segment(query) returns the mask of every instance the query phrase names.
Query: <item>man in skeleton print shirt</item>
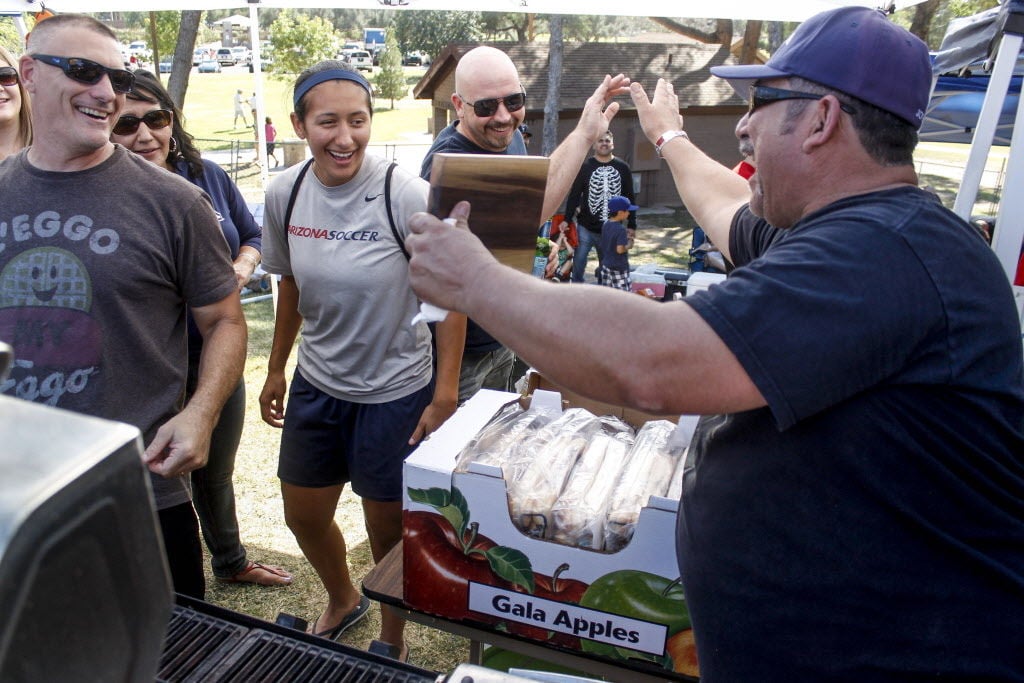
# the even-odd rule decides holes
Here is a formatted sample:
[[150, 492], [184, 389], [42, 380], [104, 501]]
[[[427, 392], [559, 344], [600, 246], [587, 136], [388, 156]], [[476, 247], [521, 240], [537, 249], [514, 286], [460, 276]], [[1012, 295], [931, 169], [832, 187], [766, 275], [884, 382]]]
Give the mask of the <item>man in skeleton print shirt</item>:
[[[613, 155], [614, 139], [611, 131], [606, 131], [593, 146], [594, 155], [582, 165], [569, 193], [564, 214], [566, 221], [571, 220], [578, 208], [579, 214], [576, 219], [579, 237], [579, 245], [574, 254], [571, 282], [583, 282], [588, 258], [592, 248], [597, 249], [599, 264], [601, 260], [600, 235], [603, 223], [607, 220], [607, 203], [610, 198], [617, 195], [625, 196], [635, 205], [635, 200], [631, 169], [626, 163]], [[627, 223], [627, 233], [631, 244], [635, 234], [636, 224], [636, 211], [631, 211]]]

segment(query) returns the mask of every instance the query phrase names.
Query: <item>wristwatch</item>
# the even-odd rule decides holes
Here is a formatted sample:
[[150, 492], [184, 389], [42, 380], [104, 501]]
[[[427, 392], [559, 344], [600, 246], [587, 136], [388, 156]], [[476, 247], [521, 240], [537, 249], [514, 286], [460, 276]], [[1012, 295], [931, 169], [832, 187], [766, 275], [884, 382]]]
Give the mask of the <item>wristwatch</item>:
[[670, 130], [672, 131], [667, 131], [660, 136], [655, 144], [656, 152], [659, 158], [663, 157], [662, 150], [665, 144], [666, 144], [671, 140], [678, 137], [689, 139], [688, 134], [682, 130]]

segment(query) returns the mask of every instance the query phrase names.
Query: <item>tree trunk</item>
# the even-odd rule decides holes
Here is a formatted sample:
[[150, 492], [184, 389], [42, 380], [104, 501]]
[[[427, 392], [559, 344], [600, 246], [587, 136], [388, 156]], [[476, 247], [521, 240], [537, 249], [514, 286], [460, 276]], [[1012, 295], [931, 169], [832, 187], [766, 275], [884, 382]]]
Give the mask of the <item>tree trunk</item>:
[[563, 60], [563, 29], [564, 17], [560, 15], [551, 15], [549, 19], [550, 36], [549, 41], [548, 87], [544, 109], [544, 122], [541, 154], [549, 157], [557, 145], [557, 138], [559, 115], [559, 96], [561, 88], [561, 79]]
[[911, 23], [910, 32], [922, 39], [925, 43], [929, 43], [929, 35], [932, 23], [940, 4], [940, 0], [927, 0], [915, 6], [913, 18]]
[[705, 31], [692, 26], [685, 25], [671, 19], [662, 17], [647, 17], [654, 23], [670, 31], [704, 43], [713, 43], [718, 42], [718, 32]]
[[149, 26], [151, 51], [152, 69], [153, 73], [160, 79], [159, 67], [160, 57], [158, 39], [156, 11], [150, 11], [148, 15], [149, 17]]
[[779, 21], [770, 21], [768, 24], [768, 41], [767, 50], [769, 54], [774, 54], [783, 43], [783, 22]]
[[177, 41], [172, 64], [172, 71], [169, 77], [167, 86], [169, 94], [177, 106], [182, 110], [192, 66], [192, 60], [200, 22], [202, 10], [182, 10]]
[[747, 20], [746, 25], [741, 52], [739, 60], [741, 64], [752, 64], [756, 62], [757, 52], [762, 26], [761, 20]]
[[716, 19], [716, 29], [715, 33], [716, 37], [715, 42], [724, 46], [731, 46], [733, 38], [733, 21], [730, 19]]

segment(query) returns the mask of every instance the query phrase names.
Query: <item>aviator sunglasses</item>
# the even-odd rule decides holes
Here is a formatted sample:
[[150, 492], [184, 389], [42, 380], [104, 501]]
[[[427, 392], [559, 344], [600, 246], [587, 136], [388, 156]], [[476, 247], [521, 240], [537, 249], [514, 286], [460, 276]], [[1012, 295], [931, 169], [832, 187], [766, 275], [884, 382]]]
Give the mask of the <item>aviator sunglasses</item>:
[[467, 105], [473, 108], [475, 115], [479, 117], [489, 117], [494, 115], [497, 111], [500, 104], [503, 103], [510, 114], [523, 108], [525, 104], [526, 98], [525, 92], [520, 92], [500, 98], [492, 98], [482, 99], [475, 102], [469, 102], [462, 96], [458, 95], [461, 100]]
[[19, 81], [19, 77], [16, 68], [5, 66], [0, 68], [0, 86], [15, 86]]
[[133, 134], [138, 130], [140, 123], [145, 123], [150, 130], [156, 130], [164, 128], [171, 124], [172, 120], [172, 111], [164, 109], [156, 109], [148, 112], [141, 117], [130, 115], [122, 115], [113, 127], [112, 132], [117, 135], [128, 135]]
[[47, 64], [60, 68], [66, 76], [76, 81], [91, 85], [100, 81], [104, 74], [108, 75], [114, 92], [127, 93], [131, 91], [134, 84], [134, 75], [127, 70], [110, 68], [87, 59], [71, 57], [61, 57], [43, 54], [33, 54], [32, 58]]
[[[760, 85], [751, 85], [749, 89], [749, 95], [748, 116], [761, 106], [779, 101], [797, 99], [819, 100], [827, 95], [796, 91]], [[840, 102], [841, 110], [851, 115], [855, 114], [855, 110], [847, 104]]]

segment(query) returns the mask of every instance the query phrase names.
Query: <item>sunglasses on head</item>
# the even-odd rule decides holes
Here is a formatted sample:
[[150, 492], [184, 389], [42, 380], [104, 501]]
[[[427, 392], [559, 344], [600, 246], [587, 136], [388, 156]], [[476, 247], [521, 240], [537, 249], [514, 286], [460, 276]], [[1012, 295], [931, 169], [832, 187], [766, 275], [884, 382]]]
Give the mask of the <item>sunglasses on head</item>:
[[79, 82], [92, 85], [100, 81], [104, 75], [108, 75], [114, 92], [127, 93], [131, 91], [134, 84], [134, 75], [129, 71], [122, 69], [113, 69], [87, 59], [71, 57], [63, 57], [41, 54], [33, 54], [32, 58], [47, 64], [60, 68], [67, 77]]
[[150, 130], [155, 130], [164, 128], [171, 124], [172, 120], [172, 111], [164, 109], [156, 109], [148, 112], [141, 117], [130, 115], [122, 115], [118, 120], [113, 128], [112, 132], [117, 135], [128, 135], [133, 134], [138, 130], [140, 123], [145, 123]]
[[[821, 100], [826, 94], [819, 94], [796, 91], [760, 85], [750, 85], [749, 93], [748, 115], [753, 113], [756, 109], [764, 105], [779, 101], [797, 99]], [[841, 110], [851, 115], [855, 114], [855, 110], [847, 104], [840, 102]]]
[[472, 107], [477, 117], [489, 117], [494, 115], [503, 102], [507, 110], [510, 113], [520, 110], [525, 106], [526, 97], [525, 92], [520, 92], [500, 98], [492, 98], [482, 99], [475, 102], [469, 102], [460, 95], [458, 95], [466, 105]]
[[5, 66], [0, 68], [0, 86], [15, 86], [19, 81], [18, 71], [14, 67]]

